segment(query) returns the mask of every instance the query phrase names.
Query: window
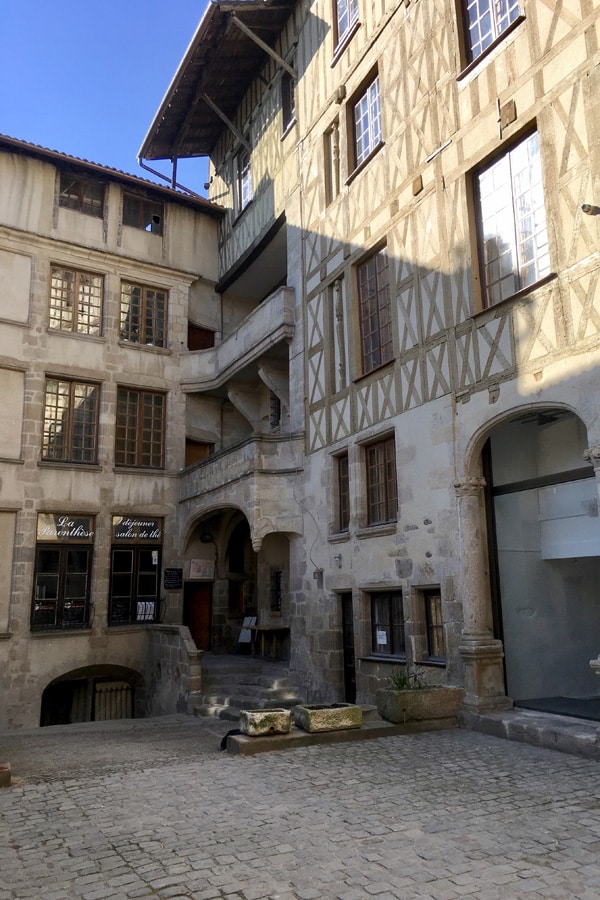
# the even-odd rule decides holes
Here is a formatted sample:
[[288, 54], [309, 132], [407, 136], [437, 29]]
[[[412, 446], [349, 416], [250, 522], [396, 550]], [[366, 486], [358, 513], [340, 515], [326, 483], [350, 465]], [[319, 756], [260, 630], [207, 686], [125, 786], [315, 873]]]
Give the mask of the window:
[[359, 10], [358, 5], [358, 0], [336, 0], [336, 43], [340, 45], [349, 34], [358, 19]]
[[163, 233], [163, 204], [134, 194], [123, 193], [123, 224], [129, 226], [137, 228], [160, 235]]
[[289, 72], [285, 70], [282, 75], [281, 80], [282, 123], [284, 134], [294, 122], [296, 118], [295, 99], [295, 79]]
[[380, 524], [397, 520], [397, 487], [395, 445], [395, 440], [393, 436], [366, 447], [367, 503], [367, 516], [369, 525]]
[[250, 151], [244, 148], [238, 154], [236, 158], [236, 213], [241, 213], [249, 204], [253, 198], [253, 192]]
[[476, 175], [476, 187], [479, 206], [479, 232], [482, 243], [480, 257], [483, 279], [484, 305], [490, 306], [533, 284], [550, 273], [549, 251], [538, 135], [533, 133]]
[[160, 468], [164, 467], [164, 440], [165, 398], [163, 394], [119, 387], [117, 397], [115, 456], [115, 465], [120, 466], [149, 467]]
[[192, 322], [188, 322], [188, 327], [187, 348], [191, 351], [207, 349], [215, 346], [215, 332], [201, 326], [196, 325]]
[[87, 627], [89, 623], [89, 604], [94, 528], [94, 518], [56, 514], [38, 514], [35, 563], [34, 586], [31, 616], [31, 631]]
[[423, 596], [425, 617], [426, 635], [427, 659], [443, 661], [446, 656], [444, 642], [444, 635], [442, 619], [441, 595], [438, 587], [434, 589], [427, 589], [423, 591]]
[[372, 651], [376, 655], [394, 656], [404, 658], [406, 654], [404, 627], [403, 600], [401, 591], [390, 591], [388, 592], [378, 592], [371, 594]]
[[466, 12], [466, 21], [468, 29], [468, 41], [471, 61], [479, 57], [508, 27], [519, 15], [519, 0], [464, 0]]
[[131, 283], [121, 283], [121, 312], [120, 335], [121, 339], [135, 343], [160, 347], [166, 347], [166, 331], [167, 291]]
[[366, 89], [352, 105], [352, 117], [354, 145], [354, 164], [357, 168], [368, 158], [382, 141], [382, 134], [379, 79], [377, 75]]
[[113, 516], [113, 544], [111, 552], [111, 565], [109, 611], [109, 625], [156, 622], [159, 617], [159, 601], [162, 541], [162, 519], [144, 519], [136, 517]]
[[357, 276], [359, 300], [359, 313], [361, 333], [361, 354], [363, 375], [390, 361], [393, 357], [389, 270], [387, 253], [385, 249], [370, 257], [357, 268]]
[[283, 586], [283, 573], [281, 569], [271, 568], [270, 573], [270, 584], [269, 588], [270, 604], [270, 612], [274, 615], [280, 615], [282, 608]]
[[280, 398], [273, 391], [269, 391], [269, 427], [272, 432], [277, 432], [280, 430], [282, 422], [282, 407]]
[[97, 450], [98, 412], [99, 386], [94, 384], [83, 383], [55, 378], [46, 378], [42, 448], [42, 458], [46, 460], [75, 463], [95, 463]]
[[77, 211], [84, 214], [99, 218], [103, 217], [105, 188], [103, 184], [84, 179], [65, 173], [61, 173], [60, 180], [59, 206]]
[[337, 457], [337, 470], [338, 512], [337, 517], [338, 531], [343, 532], [348, 531], [350, 519], [350, 500], [349, 477], [349, 458], [347, 452]]
[[50, 328], [76, 333], [99, 336], [101, 332], [103, 277], [62, 267], [52, 266], [51, 273], [50, 304], [49, 322]]

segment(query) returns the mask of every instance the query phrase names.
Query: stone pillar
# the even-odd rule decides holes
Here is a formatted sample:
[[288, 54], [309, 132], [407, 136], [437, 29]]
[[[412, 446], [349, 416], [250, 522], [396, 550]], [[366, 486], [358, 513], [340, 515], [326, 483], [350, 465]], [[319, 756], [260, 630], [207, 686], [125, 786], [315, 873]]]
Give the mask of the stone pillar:
[[474, 476], [455, 483], [458, 506], [460, 561], [460, 593], [463, 609], [463, 632], [459, 648], [464, 662], [465, 678], [465, 693], [464, 706], [466, 715], [510, 708], [513, 702], [505, 694], [502, 642], [493, 637], [487, 546], [483, 524], [485, 478]]

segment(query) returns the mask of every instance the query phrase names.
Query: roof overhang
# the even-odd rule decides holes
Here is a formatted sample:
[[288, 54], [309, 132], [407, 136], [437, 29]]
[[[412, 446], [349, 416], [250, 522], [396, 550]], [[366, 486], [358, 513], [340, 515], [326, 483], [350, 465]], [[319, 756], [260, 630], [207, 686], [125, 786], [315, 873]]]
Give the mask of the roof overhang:
[[[187, 158], [210, 155], [224, 127], [223, 115], [231, 120], [248, 87], [264, 65], [267, 53], [260, 43], [272, 48], [296, 4], [296, 0], [211, 0], [158, 110], [138, 154], [140, 158], [149, 160]], [[248, 28], [258, 41], [248, 34]]]

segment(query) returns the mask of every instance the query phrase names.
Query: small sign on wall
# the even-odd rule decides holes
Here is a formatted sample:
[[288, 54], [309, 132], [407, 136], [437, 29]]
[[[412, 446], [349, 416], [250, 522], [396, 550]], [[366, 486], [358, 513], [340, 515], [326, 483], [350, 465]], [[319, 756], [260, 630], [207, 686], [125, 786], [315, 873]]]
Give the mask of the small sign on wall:
[[165, 568], [163, 578], [164, 590], [181, 590], [183, 587], [183, 568]]
[[387, 632], [383, 630], [377, 630], [377, 643], [379, 646], [383, 646], [387, 645]]
[[196, 580], [214, 580], [214, 561], [205, 559], [190, 559], [190, 565], [189, 578]]

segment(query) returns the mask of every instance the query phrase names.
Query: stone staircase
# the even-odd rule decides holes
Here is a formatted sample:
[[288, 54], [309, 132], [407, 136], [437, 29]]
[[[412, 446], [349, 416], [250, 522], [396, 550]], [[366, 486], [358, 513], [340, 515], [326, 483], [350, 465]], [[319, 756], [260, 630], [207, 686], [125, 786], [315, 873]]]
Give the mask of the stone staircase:
[[273, 662], [252, 656], [236, 655], [228, 656], [205, 653], [202, 658], [202, 687], [200, 701], [192, 708], [195, 716], [213, 716], [232, 721], [238, 722], [240, 709], [290, 708], [304, 701], [291, 682], [289, 669], [285, 663]]

